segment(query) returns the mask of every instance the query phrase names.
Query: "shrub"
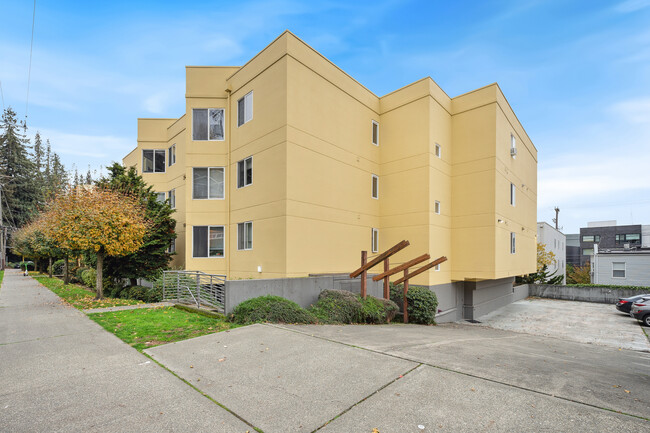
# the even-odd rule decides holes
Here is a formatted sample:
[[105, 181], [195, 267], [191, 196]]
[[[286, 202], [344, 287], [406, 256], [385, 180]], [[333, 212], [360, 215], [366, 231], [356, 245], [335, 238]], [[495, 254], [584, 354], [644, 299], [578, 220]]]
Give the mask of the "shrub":
[[95, 288], [96, 284], [96, 271], [93, 269], [86, 269], [81, 272], [81, 280], [85, 286], [92, 288]]
[[277, 296], [267, 295], [247, 300], [236, 306], [229, 318], [231, 322], [239, 324], [247, 324], [261, 322], [284, 323], [315, 323], [316, 319], [311, 313], [304, 309], [294, 302], [288, 300]]
[[310, 307], [310, 312], [319, 319], [322, 323], [359, 323], [362, 318], [362, 310], [363, 306], [359, 296], [351, 292], [343, 290], [324, 290], [319, 295], [318, 301]]
[[650, 291], [650, 287], [646, 286], [621, 285], [614, 285], [592, 284], [566, 284], [567, 287], [593, 288], [605, 288], [617, 290], [635, 290]]
[[65, 261], [66, 260], [60, 259], [55, 261], [52, 265], [52, 269], [51, 270], [52, 274], [57, 275], [61, 275], [64, 273]]
[[[426, 287], [416, 286], [410, 286], [407, 295], [409, 322], [413, 323], [428, 324], [435, 324], [435, 316], [437, 312], [438, 302], [435, 293], [430, 290]], [[391, 283], [390, 294], [391, 299], [403, 310], [403, 285], [396, 286]]]
[[311, 306], [309, 311], [318, 318], [321, 323], [373, 323], [377, 324], [382, 323], [386, 323], [393, 319], [398, 309], [397, 305], [394, 302], [369, 296], [364, 300], [357, 294], [343, 290], [324, 290], [319, 295], [319, 299], [315, 304]]
[[75, 272], [75, 276], [78, 281], [83, 283], [83, 280], [82, 275], [84, 271], [89, 269], [90, 268], [82, 267], [78, 267]]

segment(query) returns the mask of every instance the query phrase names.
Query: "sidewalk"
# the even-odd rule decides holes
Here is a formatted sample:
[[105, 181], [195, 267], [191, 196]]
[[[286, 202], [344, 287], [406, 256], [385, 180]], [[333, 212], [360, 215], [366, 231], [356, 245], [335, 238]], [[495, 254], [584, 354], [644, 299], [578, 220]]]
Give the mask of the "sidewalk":
[[197, 431], [244, 432], [253, 430], [250, 426], [206, 398], [170, 373], [88, 319], [84, 313], [63, 304], [57, 296], [31, 278], [25, 277], [17, 270], [6, 270], [0, 293], [0, 429], [4, 431], [82, 431], [86, 432]]

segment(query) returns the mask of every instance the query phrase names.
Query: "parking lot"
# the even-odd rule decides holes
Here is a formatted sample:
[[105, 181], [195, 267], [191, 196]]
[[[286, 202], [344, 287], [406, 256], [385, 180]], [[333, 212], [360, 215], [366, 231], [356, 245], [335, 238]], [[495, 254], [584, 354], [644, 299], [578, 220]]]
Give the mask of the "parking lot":
[[[493, 328], [544, 336], [555, 337], [578, 342], [595, 344], [618, 348], [650, 352], [650, 343], [639, 322], [628, 315], [617, 311], [614, 305], [594, 303], [533, 298], [528, 298], [511, 304], [498, 310], [477, 319], [484, 326], [489, 326]], [[645, 332], [650, 332], [647, 327]]]

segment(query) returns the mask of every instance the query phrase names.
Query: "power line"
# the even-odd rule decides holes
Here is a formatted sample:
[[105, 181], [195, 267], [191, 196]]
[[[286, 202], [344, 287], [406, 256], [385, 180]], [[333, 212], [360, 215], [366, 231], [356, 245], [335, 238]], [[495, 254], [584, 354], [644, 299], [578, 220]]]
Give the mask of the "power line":
[[26, 99], [25, 120], [25, 131], [26, 129], [28, 110], [29, 94], [30, 86], [31, 72], [32, 60], [33, 44], [34, 34], [35, 20], [36, 0], [34, 0], [33, 15], [32, 30], [31, 34], [30, 53], [29, 68], [28, 72], [27, 93]]

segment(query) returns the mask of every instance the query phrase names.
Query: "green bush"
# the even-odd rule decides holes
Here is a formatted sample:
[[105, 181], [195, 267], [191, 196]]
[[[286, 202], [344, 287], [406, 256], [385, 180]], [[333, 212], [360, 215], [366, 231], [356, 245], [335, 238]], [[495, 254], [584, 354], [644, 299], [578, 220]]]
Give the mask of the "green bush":
[[366, 300], [362, 300], [363, 305], [362, 308], [362, 318], [365, 323], [381, 324], [391, 322], [399, 309], [396, 303], [390, 300], [380, 298], [376, 298], [371, 296], [367, 296]]
[[318, 301], [310, 307], [310, 312], [315, 316], [323, 323], [358, 323], [362, 321], [362, 310], [363, 306], [359, 296], [351, 292], [343, 290], [324, 290], [319, 295]]
[[[408, 312], [409, 323], [431, 324], [435, 324], [435, 317], [437, 312], [438, 302], [435, 293], [430, 290], [426, 287], [416, 286], [410, 286], [407, 294]], [[396, 286], [391, 283], [390, 292], [391, 299], [399, 306], [400, 310], [403, 310], [403, 285]]]
[[96, 277], [97, 279], [96, 271], [93, 269], [86, 269], [81, 272], [81, 280], [86, 287], [95, 288], [96, 286]]
[[52, 271], [51, 269], [52, 274], [57, 275], [61, 275], [64, 273], [65, 261], [66, 260], [61, 259], [60, 260], [56, 260], [52, 265]]
[[79, 282], [83, 283], [83, 280], [82, 275], [84, 271], [89, 269], [91, 268], [82, 267], [78, 267], [80, 268], [77, 268], [74, 275]]
[[284, 323], [315, 323], [316, 319], [311, 313], [304, 309], [294, 302], [288, 300], [277, 296], [267, 295], [244, 301], [235, 307], [229, 318], [230, 321], [237, 324], [247, 324], [261, 322]]

